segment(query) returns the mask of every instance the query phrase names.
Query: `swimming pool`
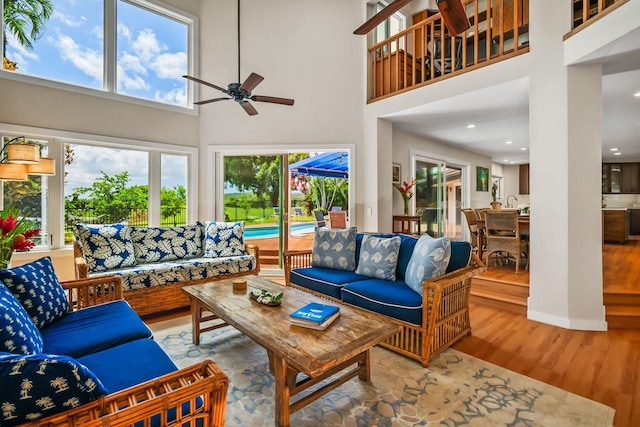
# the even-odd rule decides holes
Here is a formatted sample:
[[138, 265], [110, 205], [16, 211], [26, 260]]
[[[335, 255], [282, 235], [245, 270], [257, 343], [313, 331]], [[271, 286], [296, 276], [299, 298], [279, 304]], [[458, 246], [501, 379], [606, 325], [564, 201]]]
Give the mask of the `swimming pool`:
[[[252, 239], [273, 238], [278, 237], [278, 233], [279, 227], [276, 225], [271, 225], [269, 226], [245, 226], [244, 233], [244, 237], [247, 239]], [[315, 222], [302, 222], [300, 223], [295, 223], [291, 225], [291, 233], [295, 235], [311, 233], [315, 230]]]

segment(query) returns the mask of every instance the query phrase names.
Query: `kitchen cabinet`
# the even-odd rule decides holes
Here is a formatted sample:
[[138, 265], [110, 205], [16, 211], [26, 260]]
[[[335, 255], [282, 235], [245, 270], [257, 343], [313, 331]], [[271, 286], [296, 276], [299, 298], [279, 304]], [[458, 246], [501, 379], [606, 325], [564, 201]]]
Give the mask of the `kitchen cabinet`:
[[603, 241], [617, 243], [627, 243], [629, 232], [629, 209], [603, 209]]
[[602, 192], [605, 194], [640, 194], [640, 163], [604, 163], [602, 166]]
[[640, 235], [640, 209], [629, 209], [630, 213], [630, 219], [629, 234], [634, 235]]
[[523, 164], [519, 166], [519, 194], [528, 195], [529, 193], [529, 164]]

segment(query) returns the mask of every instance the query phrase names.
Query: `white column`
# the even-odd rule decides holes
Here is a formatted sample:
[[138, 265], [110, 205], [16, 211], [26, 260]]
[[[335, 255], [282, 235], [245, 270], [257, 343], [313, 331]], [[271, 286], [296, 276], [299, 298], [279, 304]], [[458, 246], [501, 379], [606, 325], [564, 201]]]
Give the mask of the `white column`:
[[530, 295], [528, 303], [528, 315], [530, 319], [571, 329], [606, 330], [602, 283], [601, 194], [601, 139], [602, 81], [600, 65], [564, 66], [562, 36], [570, 30], [571, 0], [530, 1], [531, 68], [530, 73], [530, 151], [531, 251]]

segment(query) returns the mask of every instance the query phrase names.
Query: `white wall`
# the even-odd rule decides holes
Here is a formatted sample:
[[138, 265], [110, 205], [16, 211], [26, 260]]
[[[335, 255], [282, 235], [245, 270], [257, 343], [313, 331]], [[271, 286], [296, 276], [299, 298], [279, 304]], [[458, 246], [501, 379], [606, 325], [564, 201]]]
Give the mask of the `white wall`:
[[[200, 108], [199, 129], [202, 153], [208, 145], [240, 145], [270, 148], [285, 145], [295, 150], [296, 146], [312, 144], [320, 148], [330, 144], [355, 144], [357, 152], [362, 140], [362, 105], [364, 101], [364, 37], [351, 34], [364, 17], [364, 3], [359, 1], [330, 0], [321, 2], [306, 0], [289, 1], [285, 0], [242, 0], [241, 5], [241, 81], [254, 71], [266, 79], [254, 90], [254, 94], [275, 96], [295, 99], [295, 106], [286, 106], [252, 102], [260, 114], [249, 117], [236, 102], [228, 101], [205, 105]], [[200, 78], [220, 86], [237, 81], [237, 63], [236, 0], [201, 1], [200, 16], [201, 39], [200, 66]], [[215, 212], [214, 200], [206, 202], [215, 181], [211, 160], [202, 156], [200, 189], [200, 212]], [[217, 97], [223, 95], [212, 89], [202, 88], [200, 98]]]

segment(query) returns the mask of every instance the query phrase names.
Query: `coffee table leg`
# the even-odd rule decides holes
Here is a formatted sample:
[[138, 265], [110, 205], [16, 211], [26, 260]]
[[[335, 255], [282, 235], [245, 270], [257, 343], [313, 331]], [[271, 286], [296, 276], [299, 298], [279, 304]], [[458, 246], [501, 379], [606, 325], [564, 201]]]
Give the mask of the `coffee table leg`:
[[364, 372], [360, 372], [358, 375], [359, 379], [369, 382], [370, 380], [370, 350], [366, 350], [363, 354], [363, 360], [359, 361], [358, 364], [359, 368], [364, 366]]
[[201, 307], [199, 301], [195, 298], [190, 298], [190, 308], [192, 319], [192, 340], [194, 345], [199, 345], [200, 341], [200, 323]]
[[272, 353], [269, 353], [270, 359], [272, 365], [275, 385], [275, 423], [276, 427], [290, 427], [290, 409], [289, 405], [290, 399], [290, 392], [289, 383], [287, 378], [288, 368], [286, 361]]

